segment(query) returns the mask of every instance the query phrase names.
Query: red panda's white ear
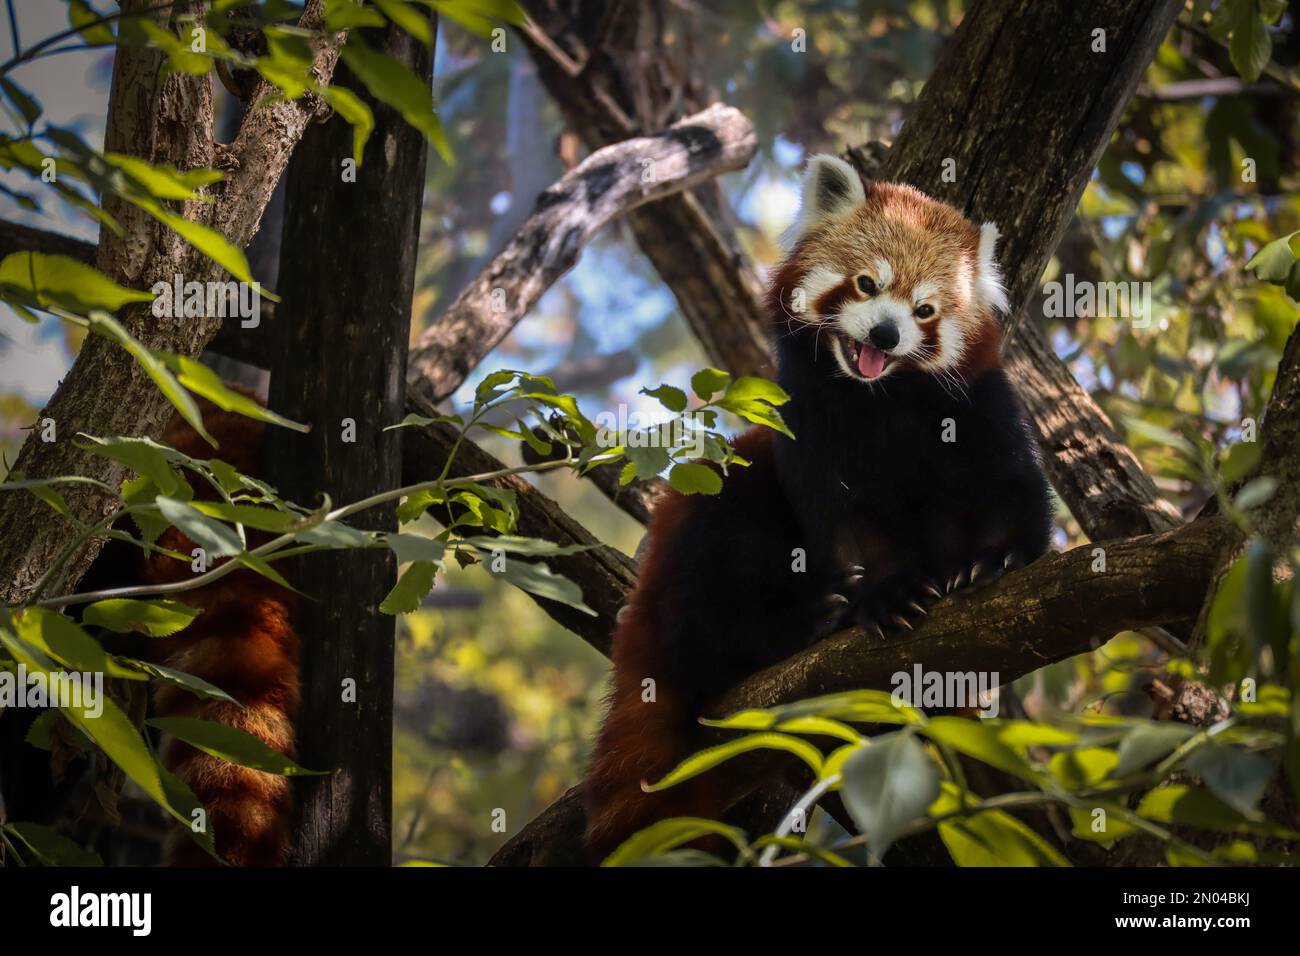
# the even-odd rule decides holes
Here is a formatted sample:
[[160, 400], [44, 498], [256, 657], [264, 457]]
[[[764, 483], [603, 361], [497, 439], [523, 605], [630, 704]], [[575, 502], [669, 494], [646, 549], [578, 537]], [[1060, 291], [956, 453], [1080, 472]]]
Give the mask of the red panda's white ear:
[[812, 228], [827, 219], [838, 216], [863, 203], [867, 197], [861, 178], [852, 165], [836, 156], [824, 153], [815, 155], [809, 159], [802, 182], [802, 200], [799, 216], [784, 237], [787, 244], [792, 245]]
[[995, 255], [996, 247], [1000, 234], [997, 226], [990, 221], [981, 227], [976, 266], [975, 297], [981, 306], [994, 309], [1005, 313], [1008, 308], [1008, 302], [1003, 282], [1002, 272]]

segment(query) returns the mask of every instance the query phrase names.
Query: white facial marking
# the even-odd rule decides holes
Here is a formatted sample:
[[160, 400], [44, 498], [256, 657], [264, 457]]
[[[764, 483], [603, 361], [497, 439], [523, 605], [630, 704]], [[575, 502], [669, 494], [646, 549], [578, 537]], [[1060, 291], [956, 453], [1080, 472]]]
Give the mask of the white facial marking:
[[893, 272], [890, 263], [882, 258], [878, 258], [872, 263], [875, 270], [873, 277], [879, 289], [886, 289], [891, 283], [893, 279]]
[[941, 288], [938, 283], [931, 281], [923, 281], [916, 284], [913, 290], [913, 306], [919, 306], [931, 297], [937, 295]]
[[[921, 331], [911, 312], [911, 305], [891, 295], [878, 295], [864, 302], [853, 302], [844, 306], [836, 320], [836, 324], [843, 333], [859, 342], [868, 342], [871, 329], [882, 323], [892, 321], [898, 330], [899, 340], [895, 347], [888, 350], [888, 354], [897, 359], [907, 356], [916, 350], [923, 340]], [[851, 366], [838, 340], [831, 353], [845, 374], [854, 377], [861, 377]], [[888, 365], [881, 377], [888, 374], [891, 369]]]
[[815, 266], [806, 274], [797, 290], [802, 292], [806, 309], [811, 312], [817, 299], [824, 294], [842, 283], [845, 277], [841, 274], [823, 266]]
[[966, 331], [962, 323], [954, 319], [941, 322], [938, 329], [939, 354], [933, 362], [933, 367], [937, 369], [945, 369], [952, 368], [959, 364], [966, 350]]

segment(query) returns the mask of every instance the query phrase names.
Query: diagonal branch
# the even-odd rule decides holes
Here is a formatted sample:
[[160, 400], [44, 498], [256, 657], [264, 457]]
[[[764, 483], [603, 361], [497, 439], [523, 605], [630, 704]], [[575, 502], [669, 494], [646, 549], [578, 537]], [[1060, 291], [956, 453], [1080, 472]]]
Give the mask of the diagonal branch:
[[539, 196], [535, 210], [508, 245], [458, 297], [447, 312], [425, 331], [411, 351], [406, 380], [434, 403], [446, 398], [522, 318], [552, 284], [575, 264], [582, 247], [608, 222], [640, 206], [681, 191], [720, 174], [746, 166], [756, 149], [757, 140], [749, 122], [734, 108], [717, 104], [657, 134], [625, 140], [595, 152]]
[[[932, 672], [992, 672], [1002, 684], [1049, 664], [1090, 650], [1124, 629], [1189, 621], [1197, 615], [1221, 548], [1236, 534], [1226, 519], [1207, 518], [1168, 532], [1106, 543], [1106, 572], [1096, 573], [1092, 545], [1047, 557], [981, 590], [953, 595], [936, 605], [920, 627], [906, 639], [880, 643], [857, 628], [837, 634], [742, 682], [711, 709], [718, 716], [749, 708], [765, 708], [838, 691], [867, 688], [893, 690], [893, 677], [919, 663]], [[580, 785], [567, 793], [502, 847], [490, 862], [494, 865], [561, 865], [581, 862], [582, 804]]]

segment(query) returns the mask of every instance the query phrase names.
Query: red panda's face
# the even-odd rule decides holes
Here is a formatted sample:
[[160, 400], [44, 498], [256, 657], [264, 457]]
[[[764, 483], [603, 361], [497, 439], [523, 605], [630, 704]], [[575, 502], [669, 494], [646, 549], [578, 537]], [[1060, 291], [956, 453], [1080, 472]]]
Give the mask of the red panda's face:
[[1007, 306], [993, 252], [997, 237], [996, 226], [977, 227], [952, 208], [909, 187], [875, 182], [868, 191], [852, 167], [833, 156], [814, 156], [805, 179], [803, 209], [794, 230], [795, 245], [777, 280], [787, 287], [773, 290], [787, 319], [817, 328], [816, 347], [826, 348], [843, 376], [867, 383], [910, 369], [961, 382], [978, 354], [982, 362], [991, 345], [996, 356], [998, 333], [996, 310]]

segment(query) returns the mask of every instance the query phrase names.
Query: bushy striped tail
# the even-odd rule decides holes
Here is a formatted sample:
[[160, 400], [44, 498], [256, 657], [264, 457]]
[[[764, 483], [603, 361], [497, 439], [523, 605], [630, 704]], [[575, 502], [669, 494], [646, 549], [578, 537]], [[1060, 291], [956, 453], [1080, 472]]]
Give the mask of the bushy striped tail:
[[[198, 677], [225, 691], [240, 704], [197, 697], [172, 685], [157, 684], [153, 697], [154, 716], [199, 718], [244, 730], [285, 755], [292, 756], [295, 742], [294, 722], [299, 704], [299, 641], [292, 622], [294, 595], [253, 572], [239, 571], [202, 588], [179, 593], [176, 598], [203, 611], [182, 633], [155, 642], [156, 660], [166, 666]], [[242, 866], [284, 865], [287, 861], [294, 809], [290, 779], [243, 767], [212, 756], [174, 738], [167, 739], [162, 752], [163, 764], [191, 788], [206, 811], [205, 825], [214, 835], [216, 852], [229, 863]], [[219, 457], [246, 474], [258, 474], [262, 428], [259, 423], [203, 404], [204, 425], [221, 445], [215, 452], [177, 415], [163, 437], [167, 444], [195, 458]], [[168, 838], [164, 856], [167, 865], [213, 865], [213, 859], [179, 826]], [[150, 583], [183, 580], [194, 573], [188, 564], [153, 553], [145, 561], [143, 576]], [[196, 545], [177, 529], [168, 528], [157, 543], [188, 555]], [[206, 482], [193, 480], [196, 497], [202, 497]]]

